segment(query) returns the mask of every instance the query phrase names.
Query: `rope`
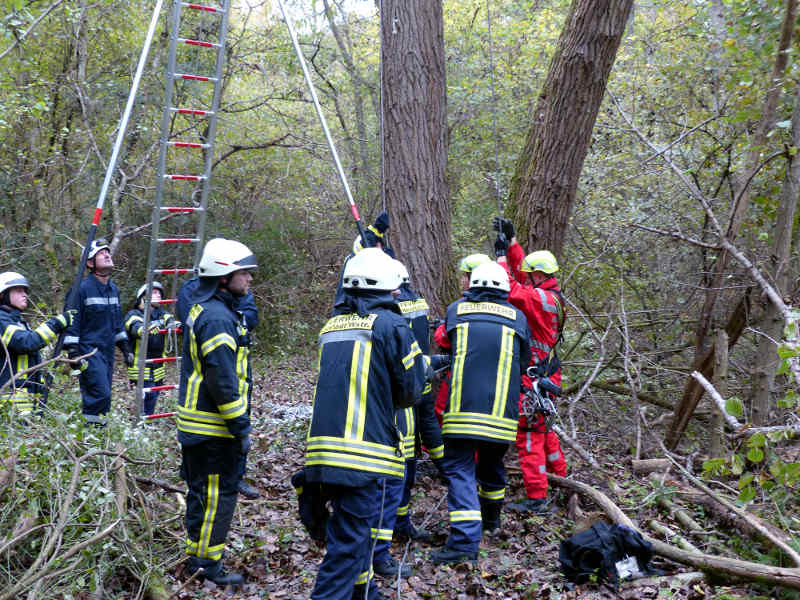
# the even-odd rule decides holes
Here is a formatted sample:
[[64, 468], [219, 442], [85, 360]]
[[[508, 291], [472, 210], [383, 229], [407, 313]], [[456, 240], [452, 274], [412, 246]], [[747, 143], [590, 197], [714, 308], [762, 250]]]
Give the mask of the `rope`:
[[503, 217], [503, 209], [501, 199], [498, 179], [499, 169], [499, 147], [497, 127], [497, 101], [495, 87], [492, 35], [491, 23], [490, 0], [486, 0], [487, 16], [488, 42], [490, 74], [490, 81], [492, 104], [493, 127], [495, 162], [494, 180], [497, 205], [499, 217]]
[[383, 520], [383, 513], [385, 504], [386, 488], [386, 478], [382, 478], [382, 490], [380, 510], [378, 522], [375, 536], [372, 541], [369, 562], [367, 569], [367, 576], [365, 584], [364, 596], [364, 600], [368, 600], [371, 579], [373, 560], [375, 550]]
[[386, 211], [386, 199], [385, 186], [386, 182], [385, 169], [385, 130], [384, 111], [383, 52], [384, 48], [383, 37], [383, 1], [379, 0], [378, 8], [379, 12], [379, 107], [380, 113], [379, 124], [379, 128], [381, 159], [380, 161], [381, 195], [382, 209]]

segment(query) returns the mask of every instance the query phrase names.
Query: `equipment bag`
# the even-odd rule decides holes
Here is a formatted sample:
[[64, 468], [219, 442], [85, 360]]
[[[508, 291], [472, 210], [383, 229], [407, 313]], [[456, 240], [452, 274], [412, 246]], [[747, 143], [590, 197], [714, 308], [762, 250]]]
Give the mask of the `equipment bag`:
[[586, 583], [593, 576], [600, 582], [608, 583], [615, 587], [621, 581], [659, 572], [648, 565], [653, 555], [652, 545], [644, 539], [639, 532], [621, 525], [611, 525], [601, 521], [563, 541], [560, 546], [559, 557], [562, 571], [568, 580], [577, 584]]

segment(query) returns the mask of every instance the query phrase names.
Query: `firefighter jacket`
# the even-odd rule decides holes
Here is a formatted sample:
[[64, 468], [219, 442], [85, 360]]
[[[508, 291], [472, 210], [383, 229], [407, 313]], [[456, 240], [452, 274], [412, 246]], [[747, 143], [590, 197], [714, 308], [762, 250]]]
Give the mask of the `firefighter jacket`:
[[32, 331], [18, 309], [3, 304], [0, 308], [0, 338], [8, 350], [10, 363], [3, 358], [0, 362], [0, 388], [3, 388], [0, 397], [0, 407], [10, 400], [19, 414], [29, 414], [33, 409], [33, 399], [31, 394], [41, 393], [41, 373], [27, 374], [16, 380], [13, 386], [7, 385], [12, 375], [33, 367], [41, 362], [39, 350], [56, 339], [57, 335], [63, 330], [63, 325], [53, 317]]
[[[166, 346], [165, 342], [166, 334], [157, 331], [166, 327], [172, 319], [172, 315], [159, 307], [151, 307], [150, 324], [152, 332], [149, 336], [147, 344], [147, 358], [166, 358]], [[124, 324], [128, 337], [134, 341], [134, 364], [128, 368], [128, 376], [130, 380], [137, 380], [139, 371], [139, 353], [144, 323], [144, 311], [138, 308], [133, 308], [125, 315]], [[154, 381], [162, 381], [165, 377], [165, 368], [164, 363], [145, 366], [145, 380]]]
[[211, 297], [192, 306], [183, 324], [183, 345], [177, 425], [179, 442], [184, 445], [194, 445], [213, 438], [240, 438], [246, 436], [250, 429], [249, 407], [252, 379], [249, 357], [250, 338], [241, 314], [234, 311], [235, 298], [228, 292], [217, 290]]
[[128, 338], [124, 328], [118, 287], [111, 281], [104, 285], [91, 273], [80, 282], [76, 306], [77, 312], [71, 325], [67, 328], [64, 340], [64, 345], [68, 352], [76, 352], [80, 354], [87, 354], [95, 348], [109, 358], [109, 362], [113, 365], [114, 344], [127, 344]]
[[[554, 350], [560, 335], [565, 313], [565, 308], [556, 277], [551, 277], [535, 287], [526, 281], [525, 273], [517, 270], [524, 257], [524, 253], [519, 243], [512, 243], [507, 252], [507, 263], [500, 263], [509, 274], [510, 284], [509, 302], [523, 312], [527, 320], [531, 333], [531, 344], [533, 351], [532, 364], [548, 358]], [[560, 385], [560, 369], [553, 381]]]
[[450, 393], [444, 415], [442, 432], [445, 437], [465, 438], [495, 442], [511, 442], [516, 439], [521, 375], [530, 361], [530, 333], [523, 314], [508, 303], [506, 293], [491, 289], [479, 288], [466, 292], [463, 297], [449, 306], [446, 313], [445, 325], [453, 350]]
[[308, 481], [359, 487], [377, 478], [388, 476], [402, 478], [404, 474], [405, 453], [403, 436], [396, 425], [395, 410], [413, 406], [421, 397], [425, 384], [425, 362], [419, 347], [406, 321], [400, 316], [398, 307], [388, 292], [359, 292], [355, 294], [345, 290], [342, 301], [335, 306], [335, 314], [322, 329], [319, 336], [319, 374], [314, 396], [312, 417], [307, 437], [306, 472]]
[[[405, 283], [400, 286], [400, 296], [396, 299], [400, 311], [409, 324], [416, 340], [423, 354], [430, 355], [429, 307], [427, 302], [412, 289], [409, 284]], [[433, 459], [441, 458], [443, 454], [443, 449], [441, 429], [434, 413], [431, 383], [428, 381], [423, 392], [423, 401], [414, 408], [416, 415], [417, 433]], [[410, 435], [414, 438], [413, 430]]]

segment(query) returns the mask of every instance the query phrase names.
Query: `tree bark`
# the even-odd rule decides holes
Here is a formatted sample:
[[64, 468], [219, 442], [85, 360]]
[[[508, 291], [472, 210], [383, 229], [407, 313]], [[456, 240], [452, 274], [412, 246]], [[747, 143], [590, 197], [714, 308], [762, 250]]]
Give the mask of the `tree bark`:
[[[786, 174], [783, 184], [773, 237], [773, 245], [770, 257], [770, 269], [777, 292], [785, 297], [791, 294], [791, 272], [789, 268], [792, 246], [792, 233], [800, 188], [800, 156], [789, 153]], [[764, 316], [763, 335], [759, 336], [755, 357], [753, 393], [752, 397], [753, 423], [757, 425], [767, 425], [770, 408], [770, 395], [779, 361], [775, 341], [781, 338], [785, 322], [782, 314], [773, 303], [768, 301]], [[798, 88], [792, 118], [792, 145], [795, 150], [800, 149], [800, 88]]]
[[[724, 399], [727, 395], [728, 355], [728, 335], [723, 329], [716, 332], [714, 347], [714, 375], [713, 380], [714, 386]], [[719, 407], [712, 400], [711, 405], [711, 424], [710, 428], [711, 452], [711, 457], [722, 457], [725, 450], [724, 445], [724, 416]]]
[[392, 220], [391, 241], [398, 257], [408, 267], [412, 284], [427, 300], [433, 311], [440, 314], [458, 292], [455, 276], [442, 277], [443, 273], [453, 273], [453, 262], [450, 249], [451, 227], [450, 197], [445, 173], [448, 149], [448, 134], [446, 124], [446, 95], [442, 4], [438, 2], [427, 2], [423, 0], [384, 0], [382, 20], [383, 50], [384, 127], [386, 206]]
[[579, 178], [591, 139], [592, 131], [606, 88], [607, 83], [633, 4], [633, 0], [573, 0], [569, 13], [535, 110], [524, 148], [518, 159], [511, 184], [508, 214], [518, 222], [518, 238], [527, 240], [527, 248], [531, 250], [546, 248], [560, 256], [575, 197]]

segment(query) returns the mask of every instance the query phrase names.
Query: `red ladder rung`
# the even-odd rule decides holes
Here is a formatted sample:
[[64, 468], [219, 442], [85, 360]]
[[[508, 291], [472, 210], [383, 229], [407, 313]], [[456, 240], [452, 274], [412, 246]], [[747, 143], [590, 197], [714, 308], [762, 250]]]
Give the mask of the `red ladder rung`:
[[160, 300], [151, 300], [151, 304], [155, 304], [159, 305], [166, 304], [172, 304], [177, 302], [177, 299], [162, 299]]
[[198, 181], [207, 178], [203, 175], [196, 175], [174, 174], [165, 174], [164, 177], [166, 179], [179, 180]]
[[172, 142], [167, 142], [167, 144], [175, 147], [182, 148], [201, 149], [205, 149], [210, 148], [210, 144], [189, 142], [170, 141]]
[[170, 362], [177, 362], [179, 357], [163, 357], [159, 358], [146, 359], [146, 364], [154, 364]]
[[207, 5], [203, 5], [192, 3], [188, 3], [182, 2], [181, 5], [186, 8], [208, 12], [218, 13], [222, 12], [222, 8], [214, 6]]
[[159, 391], [176, 389], [178, 386], [174, 384], [166, 384], [164, 385], [155, 386], [149, 387], [143, 387], [142, 389], [145, 393], [153, 391]]
[[175, 213], [186, 213], [199, 212], [203, 211], [203, 207], [177, 207], [171, 206], [169, 207], [161, 207], [161, 210], [164, 210], [168, 212]]
[[213, 111], [209, 111], [196, 109], [192, 109], [172, 107], [170, 110], [179, 114], [198, 116], [212, 116], [215, 114]]
[[182, 327], [178, 327], [176, 328], [158, 329], [158, 333], [162, 334], [166, 334], [170, 332], [170, 331], [174, 331], [177, 333], [182, 333], [183, 330]]
[[173, 75], [176, 79], [178, 78], [188, 80], [200, 81], [205, 82], [217, 82], [217, 78], [190, 74], [174, 73]]
[[158, 238], [157, 242], [168, 244], [187, 244], [192, 243], [199, 242], [199, 238]]
[[178, 38], [178, 42], [188, 44], [188, 45], [204, 47], [209, 48], [216, 47], [220, 47], [221, 45], [217, 43], [184, 38]]
[[169, 269], [154, 269], [152, 274], [173, 274], [171, 275], [180, 274], [184, 274], [193, 273], [195, 269], [179, 268], [173, 268]]

